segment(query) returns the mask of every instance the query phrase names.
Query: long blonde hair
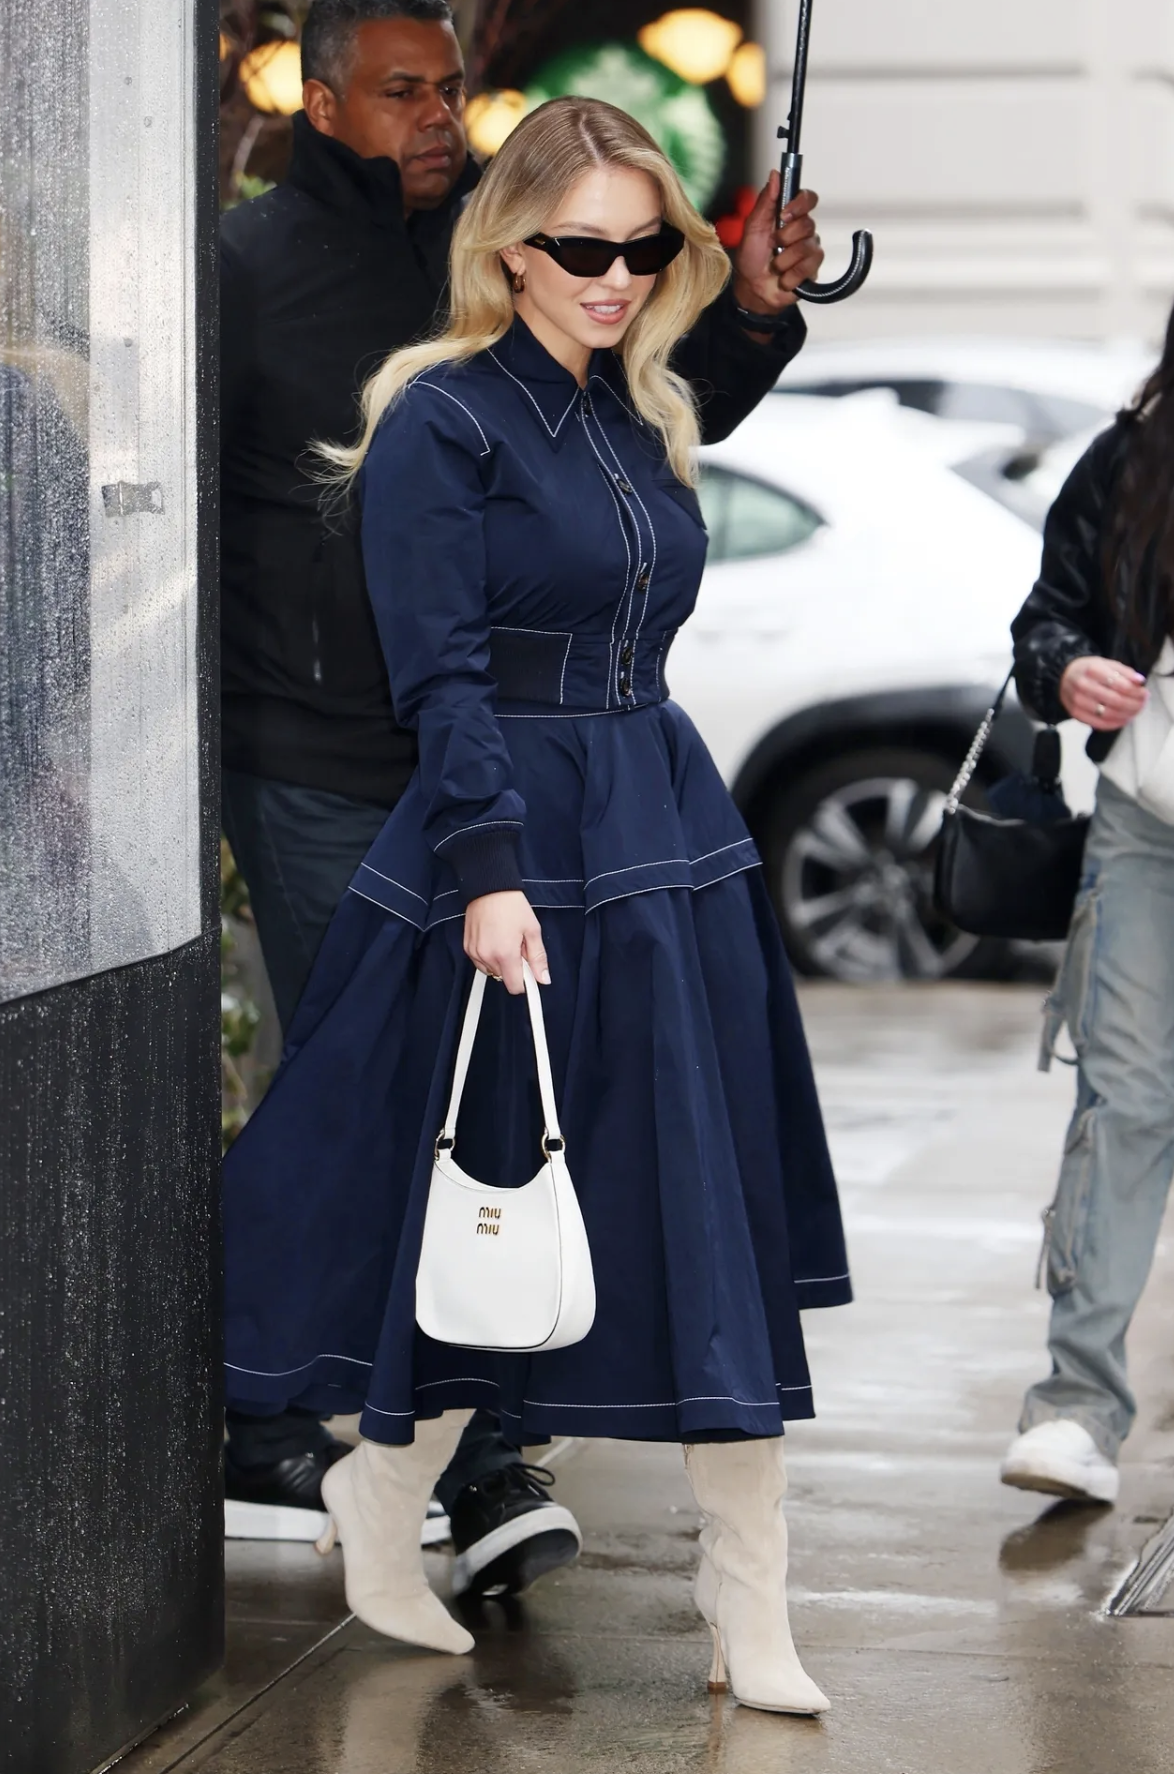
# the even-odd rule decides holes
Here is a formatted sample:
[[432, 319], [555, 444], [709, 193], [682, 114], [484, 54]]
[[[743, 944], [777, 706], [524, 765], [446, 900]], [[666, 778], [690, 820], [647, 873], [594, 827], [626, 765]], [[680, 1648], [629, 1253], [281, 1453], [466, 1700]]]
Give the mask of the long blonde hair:
[[601, 165], [621, 166], [648, 173], [660, 192], [663, 218], [686, 237], [682, 252], [658, 277], [654, 291], [623, 337], [619, 350], [634, 410], [661, 435], [669, 463], [681, 481], [692, 482], [699, 428], [690, 387], [667, 366], [673, 348], [722, 289], [730, 273], [729, 262], [712, 226], [693, 208], [672, 165], [647, 131], [629, 115], [602, 100], [572, 96], [554, 99], [538, 107], [510, 134], [465, 208], [454, 231], [450, 264], [450, 318], [436, 338], [394, 352], [366, 383], [362, 399], [362, 432], [354, 446], [319, 445], [319, 453], [333, 467], [327, 478], [344, 487], [357, 475], [382, 416], [417, 375], [442, 363], [462, 363], [500, 341], [514, 320], [513, 293], [500, 251], [545, 228], [564, 196], [584, 174]]

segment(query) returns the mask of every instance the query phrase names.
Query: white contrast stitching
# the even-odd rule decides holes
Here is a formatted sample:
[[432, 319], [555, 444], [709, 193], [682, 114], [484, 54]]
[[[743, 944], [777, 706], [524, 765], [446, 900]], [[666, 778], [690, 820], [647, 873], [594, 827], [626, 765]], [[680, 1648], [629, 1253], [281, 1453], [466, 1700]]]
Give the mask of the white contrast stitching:
[[398, 916], [403, 921], [410, 923], [412, 927], [424, 934], [429, 926], [419, 924], [413, 919], [408, 918], [406, 914], [387, 905], [384, 901], [376, 899], [357, 888], [352, 884], [348, 889], [348, 891], [365, 900], [376, 905], [390, 915]]
[[326, 1352], [317, 1355], [308, 1362], [289, 1370], [252, 1370], [226, 1361], [224, 1365], [232, 1370], [261, 1377], [282, 1377], [303, 1372], [323, 1360], [337, 1360], [370, 1368], [374, 1365], [371, 1362], [332, 1353]]
[[[672, 1401], [591, 1404], [523, 1398], [523, 1404], [540, 1409], [619, 1410], [674, 1409], [688, 1402], [731, 1402], [743, 1408], [768, 1408], [777, 1404], [777, 1397], [764, 1401], [747, 1401], [728, 1395], [691, 1395]], [[477, 1376], [463, 1376], [424, 1384], [416, 1387], [416, 1391], [455, 1384], [478, 1384], [490, 1386], [500, 1391], [500, 1383]], [[786, 1386], [776, 1383], [776, 1392], [810, 1392], [813, 1388], [810, 1382], [802, 1385]]]
[[499, 820], [487, 822], [479, 822], [449, 834], [434, 846], [434, 851], [438, 851], [446, 844], [456, 838], [476, 830], [509, 827], [522, 828], [523, 821], [517, 820]]
[[616, 902], [626, 897], [637, 897], [660, 891], [685, 891], [698, 892], [703, 891], [740, 872], [747, 872], [761, 865], [757, 862], [747, 862], [721, 876], [698, 885], [684, 883], [658, 887], [654, 886], [611, 896], [603, 900], [598, 900], [587, 909], [587, 915], [607, 904]]
[[635, 702], [628, 706], [602, 710], [573, 710], [567, 713], [547, 712], [494, 712], [497, 721], [515, 720], [581, 720], [641, 712], [646, 709], [661, 707], [669, 699], [662, 696], [660, 701], [645, 701]]
[[558, 638], [573, 639], [573, 631], [568, 636], [567, 631], [534, 630], [527, 628], [516, 627], [509, 625], [491, 625], [490, 632], [509, 633], [519, 633], [543, 636], [552, 635]]
[[638, 413], [629, 405], [612, 385], [596, 371], [589, 377], [589, 382], [599, 382], [605, 389], [615, 399], [622, 409], [636, 424], [646, 428], [646, 423]]
[[560, 688], [559, 705], [563, 706], [565, 698], [565, 678], [571, 652], [574, 637], [573, 633], [567, 636], [567, 645], [560, 677]]
[[550, 436], [557, 437], [565, 420], [575, 405], [579, 395], [579, 389], [573, 396], [570, 404], [554, 428], [550, 426], [539, 404], [528, 387], [502, 363], [490, 347], [487, 353], [502, 371], [521, 388], [533, 405]]
[[628, 872], [632, 872], [647, 867], [658, 867], [680, 862], [684, 862], [691, 867], [725, 852], [754, 841], [747, 837], [694, 858], [681, 858], [657, 859], [611, 871], [605, 871], [587, 879], [585, 884], [589, 885], [595, 881]]
[[370, 865], [364, 862], [360, 866], [376, 875], [381, 879], [389, 882], [425, 905], [429, 903], [425, 897], [415, 892], [393, 878], [384, 874]]
[[487, 437], [475, 414], [457, 397], [441, 386], [417, 378], [413, 386], [417, 385], [426, 387], [444, 395], [460, 407], [472, 421], [477, 429], [485, 447], [481, 454], [482, 458], [492, 451]]
[[[611, 635], [612, 646], [609, 650], [608, 685], [609, 701], [612, 688], [613, 660], [615, 637], [615, 621], [627, 601], [627, 612], [624, 617], [624, 636], [627, 634], [636, 586], [636, 579], [643, 566], [639, 558], [634, 572], [631, 553], [621, 515], [620, 521], [621, 531], [624, 537], [628, 566], [623, 594], [613, 620]], [[585, 435], [600, 465], [618, 512], [619, 502], [612, 475], [594, 442], [584, 413], [582, 419]], [[643, 552], [642, 540], [639, 523], [625, 495], [619, 492], [639, 545], [639, 553]], [[619, 462], [600, 424], [600, 432], [614, 459]], [[624, 479], [624, 470], [620, 467], [620, 476]]]
[[482, 1383], [492, 1385], [500, 1389], [499, 1383], [486, 1379], [482, 1380], [480, 1376], [457, 1376], [434, 1382], [421, 1383], [414, 1386], [414, 1392], [433, 1388], [444, 1385], [466, 1383]]
[[616, 511], [626, 556], [626, 567], [623, 592], [613, 616], [609, 645], [607, 692], [608, 708], [611, 703], [616, 622], [626, 597], [630, 597], [629, 582], [632, 576], [632, 557], [618, 497], [610, 473], [591, 436], [585, 413], [581, 411], [580, 418], [586, 438], [603, 472], [605, 484], [611, 496]]
[[[570, 905], [531, 899], [532, 909], [543, 909], [581, 911], [585, 917], [608, 904], [616, 903], [625, 898], [646, 896], [651, 893], [680, 891], [701, 892], [741, 872], [747, 872], [761, 865], [757, 859], [742, 864], [723, 875], [701, 883], [678, 882], [633, 889], [597, 900], [591, 905]], [[465, 916], [463, 911], [440, 918], [429, 918], [425, 925], [420, 925], [395, 908], [352, 887], [348, 890], [426, 934], [448, 922], [458, 921]], [[523, 878], [526, 886], [575, 885], [586, 889], [586, 883], [572, 877], [559, 878]], [[690, 869], [695, 865], [688, 859], [665, 859], [659, 863], [631, 865], [633, 869], [671, 866], [675, 861]], [[455, 896], [451, 891], [435, 896], [433, 907], [439, 899]], [[814, 1278], [820, 1280], [849, 1279], [845, 1277]], [[752, 845], [753, 840], [747, 839], [739, 842]]]
[[850, 1272], [845, 1272], [838, 1275], [828, 1277], [800, 1278], [794, 1281], [793, 1285], [798, 1286], [821, 1284], [850, 1279]]
[[[767, 1408], [776, 1403], [777, 1399], [762, 1401], [743, 1400], [731, 1395], [689, 1395], [673, 1401], [591, 1404], [523, 1398], [522, 1404], [541, 1409], [615, 1410], [674, 1409], [689, 1402], [731, 1402], [743, 1408]], [[234, 1371], [261, 1377], [285, 1377], [305, 1371], [323, 1360], [339, 1360], [370, 1368], [374, 1365], [361, 1359], [323, 1353], [299, 1367], [287, 1370], [251, 1370], [226, 1361], [225, 1366]], [[500, 1391], [500, 1383], [481, 1376], [455, 1376], [447, 1379], [415, 1385], [412, 1391], [417, 1392], [444, 1386], [464, 1384], [486, 1385]], [[366, 1401], [363, 1408], [377, 1414], [393, 1417], [416, 1416], [416, 1411], [389, 1411]], [[811, 1382], [801, 1385], [784, 1386], [776, 1382], [776, 1392], [811, 1392]]]
[[[648, 572], [649, 583], [644, 598], [644, 605], [637, 623], [636, 633], [633, 642], [633, 652], [638, 644], [643, 622], [649, 604], [651, 590], [656, 568], [657, 546], [655, 530], [649, 513], [633, 481], [632, 486], [633, 495], [639, 504], [647, 523], [652, 545], [652, 557]], [[627, 480], [627, 473], [607, 435], [601, 427], [601, 433], [620, 474]]]

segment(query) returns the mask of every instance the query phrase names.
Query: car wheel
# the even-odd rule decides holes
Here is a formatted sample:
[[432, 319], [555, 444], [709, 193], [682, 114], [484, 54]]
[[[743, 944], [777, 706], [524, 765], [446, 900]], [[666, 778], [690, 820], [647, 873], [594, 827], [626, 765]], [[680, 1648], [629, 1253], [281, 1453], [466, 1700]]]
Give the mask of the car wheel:
[[973, 976], [1005, 970], [1005, 947], [958, 931], [935, 910], [932, 892], [934, 855], [953, 769], [935, 753], [896, 748], [859, 751], [817, 767], [779, 794], [763, 820], [762, 853], [787, 949], [799, 973], [856, 982]]

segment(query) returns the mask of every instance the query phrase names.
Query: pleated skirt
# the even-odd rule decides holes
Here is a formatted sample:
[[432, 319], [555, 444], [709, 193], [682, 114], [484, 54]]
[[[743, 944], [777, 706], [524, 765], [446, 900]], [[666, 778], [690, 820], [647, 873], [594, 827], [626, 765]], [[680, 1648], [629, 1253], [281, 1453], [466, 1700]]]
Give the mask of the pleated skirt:
[[[225, 1160], [228, 1399], [239, 1409], [362, 1412], [362, 1434], [392, 1444], [411, 1442], [415, 1418], [478, 1406], [497, 1412], [509, 1437], [527, 1445], [565, 1434], [679, 1441], [767, 1436], [814, 1412], [799, 1311], [848, 1302], [851, 1292], [838, 1201], [794, 987], [753, 845], [694, 729], [671, 703], [618, 722], [534, 722], [508, 731], [518, 782], [528, 806], [522, 869], [542, 926], [553, 982], [542, 995], [567, 1155], [591, 1244], [598, 1303], [594, 1327], [579, 1345], [531, 1355], [507, 1355], [434, 1343], [415, 1326], [414, 1286], [436, 1135], [442, 1123], [471, 968], [463, 953], [460, 901], [423, 839], [421, 798], [411, 789], [378, 839], [329, 930], [269, 1094]], [[457, 1132], [457, 1163], [481, 1181], [508, 1188], [529, 1181], [538, 1167], [542, 1123], [525, 1001], [490, 987]]]

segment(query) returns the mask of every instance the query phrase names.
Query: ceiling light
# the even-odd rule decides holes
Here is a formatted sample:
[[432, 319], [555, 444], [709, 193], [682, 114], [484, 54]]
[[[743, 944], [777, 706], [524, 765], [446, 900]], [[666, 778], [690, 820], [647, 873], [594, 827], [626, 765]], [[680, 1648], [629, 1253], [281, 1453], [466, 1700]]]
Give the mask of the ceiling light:
[[756, 108], [764, 103], [767, 93], [767, 76], [765, 52], [763, 46], [755, 42], [745, 41], [735, 51], [728, 67], [726, 76], [735, 101], [747, 108]]
[[742, 28], [732, 21], [704, 8], [686, 8], [669, 12], [637, 32], [640, 47], [690, 83], [700, 85], [717, 79], [727, 72], [733, 54], [743, 35]]
[[522, 92], [510, 88], [476, 95], [468, 102], [465, 114], [466, 134], [471, 145], [477, 153], [490, 157], [500, 149], [509, 135], [526, 114], [529, 107], [527, 99]]
[[291, 115], [302, 109], [302, 79], [300, 46], [292, 41], [265, 42], [245, 56], [240, 65], [240, 79], [250, 104], [259, 112], [271, 115]]

